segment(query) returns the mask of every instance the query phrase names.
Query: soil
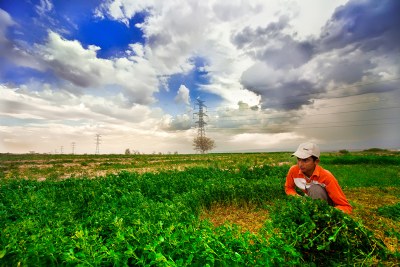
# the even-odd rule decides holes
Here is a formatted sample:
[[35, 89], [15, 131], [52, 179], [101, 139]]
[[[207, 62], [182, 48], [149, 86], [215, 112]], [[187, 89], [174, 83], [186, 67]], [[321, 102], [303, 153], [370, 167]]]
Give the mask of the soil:
[[[391, 252], [400, 251], [400, 240], [396, 237], [392, 235], [388, 235], [383, 229], [390, 229], [394, 232], [400, 233], [400, 224], [393, 220], [378, 215], [377, 209], [382, 206], [397, 204], [400, 200], [400, 188], [387, 188], [383, 189], [371, 187], [366, 188], [356, 188], [344, 190], [344, 192], [353, 207], [353, 212], [350, 216], [355, 220], [361, 222], [365, 227], [374, 232], [375, 236], [381, 239]], [[268, 212], [264, 209], [258, 208], [254, 206], [238, 207], [240, 206], [230, 206], [218, 204], [214, 204], [209, 210], [204, 210], [200, 217], [202, 220], [207, 219], [216, 227], [226, 224], [236, 224], [243, 232], [248, 231], [256, 233], [261, 229], [265, 221], [268, 220]]]

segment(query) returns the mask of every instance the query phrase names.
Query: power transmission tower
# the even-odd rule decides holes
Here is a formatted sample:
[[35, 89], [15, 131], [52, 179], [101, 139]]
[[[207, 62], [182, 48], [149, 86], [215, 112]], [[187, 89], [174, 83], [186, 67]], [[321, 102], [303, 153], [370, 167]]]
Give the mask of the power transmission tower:
[[101, 136], [100, 134], [96, 134], [96, 149], [95, 154], [97, 155], [99, 154], [99, 150], [100, 140], [101, 142], [100, 138]]
[[61, 146], [60, 149], [60, 154], [63, 154], [63, 146]]
[[72, 155], [74, 155], [75, 149], [75, 142], [72, 142]]
[[204, 111], [203, 107], [207, 108], [206, 104], [205, 106], [203, 101], [199, 99], [196, 99], [198, 103], [195, 103], [195, 109], [197, 104], [199, 110], [198, 112], [193, 114], [198, 116], [198, 121], [194, 122], [197, 124], [198, 130], [198, 137], [202, 138], [205, 137], [205, 125], [208, 124], [204, 121], [204, 117], [207, 116]]

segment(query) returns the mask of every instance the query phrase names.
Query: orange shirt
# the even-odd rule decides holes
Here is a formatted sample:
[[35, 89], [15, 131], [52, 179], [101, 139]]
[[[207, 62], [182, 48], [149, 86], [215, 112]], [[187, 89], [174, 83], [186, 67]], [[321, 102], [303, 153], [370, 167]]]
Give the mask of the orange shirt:
[[[297, 195], [295, 188], [296, 185], [305, 193], [307, 194], [305, 187], [307, 183], [319, 184], [326, 189], [327, 193], [332, 200], [335, 207], [347, 213], [352, 213], [352, 208], [344, 194], [335, 177], [329, 171], [322, 168], [321, 166], [317, 165], [309, 181], [307, 180], [305, 176], [301, 171], [298, 165], [293, 165], [290, 169], [287, 175], [285, 185], [285, 191], [287, 195]], [[304, 184], [304, 186], [301, 185]]]

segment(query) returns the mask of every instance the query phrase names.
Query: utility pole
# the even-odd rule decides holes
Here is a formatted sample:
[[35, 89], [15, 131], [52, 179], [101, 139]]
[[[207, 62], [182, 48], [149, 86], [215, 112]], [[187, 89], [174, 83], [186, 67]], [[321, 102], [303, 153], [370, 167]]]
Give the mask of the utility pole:
[[198, 137], [202, 138], [205, 137], [205, 128], [204, 128], [207, 123], [204, 121], [204, 117], [207, 116], [204, 111], [203, 107], [207, 108], [205, 104], [204, 106], [204, 101], [200, 100], [201, 99], [196, 99], [198, 103], [195, 103], [195, 109], [197, 104], [199, 111], [199, 112], [192, 114], [198, 116], [198, 121], [194, 122], [197, 124], [198, 130]]
[[75, 142], [72, 142], [72, 155], [74, 155], [75, 149]]
[[100, 138], [101, 136], [100, 134], [96, 134], [96, 149], [95, 154], [97, 155], [99, 154], [99, 150], [100, 140], [101, 142]]
[[207, 151], [212, 150], [215, 146], [215, 141], [210, 138], [206, 137], [205, 132], [205, 125], [207, 124], [204, 120], [204, 119], [207, 115], [204, 110], [206, 107], [203, 100], [197, 99], [196, 98], [199, 112], [192, 114], [198, 116], [198, 120], [195, 122], [197, 125], [198, 130], [197, 137], [193, 139], [193, 144], [194, 150], [196, 150], [202, 153], [203, 154]]

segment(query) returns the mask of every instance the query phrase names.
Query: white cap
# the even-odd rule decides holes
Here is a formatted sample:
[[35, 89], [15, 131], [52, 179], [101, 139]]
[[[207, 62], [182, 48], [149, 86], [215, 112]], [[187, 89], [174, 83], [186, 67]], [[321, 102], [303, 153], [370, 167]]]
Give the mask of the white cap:
[[305, 159], [311, 156], [314, 156], [318, 158], [320, 157], [320, 151], [319, 147], [315, 144], [310, 142], [308, 142], [300, 144], [296, 151], [291, 155], [303, 159]]

